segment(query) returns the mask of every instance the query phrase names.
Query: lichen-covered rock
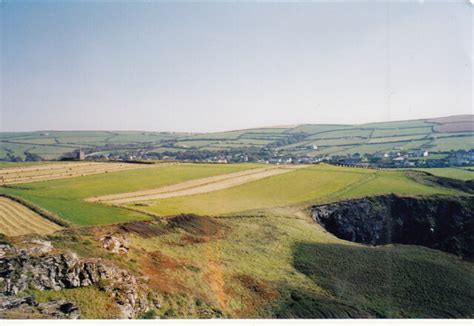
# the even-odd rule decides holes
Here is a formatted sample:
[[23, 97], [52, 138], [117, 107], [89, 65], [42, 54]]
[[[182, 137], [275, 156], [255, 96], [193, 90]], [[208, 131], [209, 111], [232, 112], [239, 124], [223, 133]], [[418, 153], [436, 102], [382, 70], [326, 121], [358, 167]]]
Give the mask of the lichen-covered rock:
[[39, 304], [32, 296], [28, 296], [19, 298], [14, 296], [8, 296], [0, 294], [0, 318], [24, 318], [40, 316], [44, 318], [77, 319], [80, 317], [80, 312], [78, 307], [74, 303], [63, 300], [53, 300]]
[[133, 318], [136, 314], [147, 310], [148, 304], [145, 293], [134, 276], [127, 271], [104, 263], [99, 259], [79, 259], [76, 254], [66, 253], [34, 255], [23, 251], [18, 254], [0, 258], [0, 280], [3, 287], [0, 291], [6, 295], [13, 296], [27, 289], [48, 290], [57, 290], [89, 286], [94, 284], [111, 295], [121, 310], [123, 318]]
[[112, 235], [111, 233], [107, 233], [107, 234], [99, 238], [99, 241], [101, 241], [104, 248], [113, 253], [127, 253], [129, 250], [128, 242], [126, 238], [122, 235]]

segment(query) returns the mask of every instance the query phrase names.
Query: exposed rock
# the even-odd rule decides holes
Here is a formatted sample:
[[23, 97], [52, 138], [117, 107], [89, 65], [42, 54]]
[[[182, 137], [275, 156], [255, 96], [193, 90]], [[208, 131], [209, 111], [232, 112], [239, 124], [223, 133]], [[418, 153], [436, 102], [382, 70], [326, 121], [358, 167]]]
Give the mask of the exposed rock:
[[84, 287], [94, 284], [111, 295], [122, 311], [122, 318], [132, 318], [139, 312], [146, 311], [148, 307], [147, 297], [134, 276], [127, 271], [108, 265], [97, 259], [85, 260], [80, 259], [74, 254], [51, 254], [39, 256], [32, 255], [24, 251], [17, 255], [0, 258], [0, 279], [2, 286], [1, 293], [12, 296], [27, 289], [48, 290], [60, 290], [66, 288]]
[[10, 254], [13, 254], [14, 252], [14, 248], [11, 246], [7, 244], [0, 244], [0, 258]]
[[393, 195], [387, 195], [344, 201], [312, 207], [312, 215], [313, 219], [339, 238], [356, 242], [374, 245], [393, 243], [421, 245], [455, 254], [470, 260], [474, 260], [474, 201], [472, 197], [462, 196], [401, 197]]
[[33, 255], [38, 255], [45, 254], [50, 252], [54, 249], [50, 241], [47, 241], [38, 239], [34, 239], [34, 240], [27, 241], [28, 247], [24, 249], [25, 253]]
[[122, 235], [115, 235], [115, 236], [110, 233], [109, 233], [99, 239], [102, 243], [104, 248], [108, 250], [113, 253], [127, 253], [129, 250], [128, 242], [126, 238]]
[[78, 319], [80, 316], [79, 308], [74, 304], [65, 300], [54, 300], [43, 303], [37, 303], [36, 301], [32, 296], [28, 296], [19, 298], [12, 296], [0, 295], [0, 318], [25, 318], [39, 316], [49, 318], [72, 319]]

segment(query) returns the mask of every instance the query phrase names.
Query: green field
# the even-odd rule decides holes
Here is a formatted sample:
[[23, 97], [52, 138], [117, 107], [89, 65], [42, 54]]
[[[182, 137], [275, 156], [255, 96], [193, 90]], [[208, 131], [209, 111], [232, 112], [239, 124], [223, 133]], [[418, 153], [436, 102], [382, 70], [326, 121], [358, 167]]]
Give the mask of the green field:
[[436, 176], [451, 178], [465, 181], [474, 179], [474, 170], [470, 170], [461, 168], [418, 168], [420, 169], [415, 169], [415, 170], [427, 172]]
[[[421, 195], [426, 195], [440, 193], [451, 193], [452, 191], [444, 189], [431, 187], [418, 183], [406, 177], [402, 171], [379, 171], [367, 169], [333, 167], [328, 165], [315, 166], [260, 180], [223, 190], [209, 193], [146, 202], [147, 206], [141, 209], [160, 215], [172, 215], [182, 213], [192, 213], [215, 216], [259, 209], [265, 209], [295, 205], [320, 203], [343, 199], [390, 193]], [[128, 205], [134, 208], [134, 203]]]
[[[373, 123], [360, 125], [313, 125], [309, 124], [296, 126], [247, 129], [223, 132], [190, 134], [182, 133], [129, 131], [56, 131], [0, 133], [0, 160], [25, 159], [27, 153], [36, 154], [45, 159], [56, 159], [79, 148], [86, 148], [93, 152], [100, 152], [101, 154], [122, 153], [144, 149], [156, 152], [176, 152], [191, 149], [196, 150], [219, 151], [254, 146], [261, 148], [268, 146], [272, 147], [279, 146], [276, 142], [284, 142], [277, 148], [287, 155], [301, 155], [322, 156], [335, 154], [342, 155], [358, 153], [363, 154], [372, 154], [376, 152], [393, 150], [393, 147], [401, 147], [405, 150], [422, 148], [427, 149], [432, 153], [474, 149], [474, 137], [472, 132], [466, 131], [437, 133], [433, 128], [434, 124], [423, 120], [410, 120], [406, 121]], [[319, 148], [316, 152], [303, 146], [315, 143]], [[350, 145], [345, 151], [341, 151], [341, 146]], [[119, 148], [103, 150], [105, 146]]]
[[159, 166], [151, 168], [125, 171], [67, 179], [47, 181], [8, 187], [0, 187], [0, 192], [21, 197], [35, 205], [43, 208], [76, 225], [94, 225], [118, 223], [133, 220], [150, 219], [147, 215], [124, 209], [95, 203], [85, 202], [84, 199], [89, 197], [154, 188], [205, 177], [234, 172], [256, 167], [256, 165], [249, 164], [243, 165], [212, 165], [208, 164], [190, 165]]
[[[437, 317], [470, 317], [474, 316], [473, 301], [472, 264], [453, 255], [419, 246], [389, 245], [372, 247], [342, 240], [327, 232], [312, 220], [307, 211], [307, 206], [344, 199], [391, 193], [403, 195], [462, 194], [456, 190], [422, 184], [409, 177], [404, 170], [380, 170], [340, 167], [325, 164], [315, 165], [218, 191], [148, 202], [148, 206], [136, 206], [132, 203], [130, 207], [170, 217], [154, 219], [145, 214], [118, 207], [83, 201], [88, 197], [154, 188], [194, 179], [260, 167], [256, 164], [226, 165], [198, 164], [180, 164], [154, 167], [0, 188], [0, 192], [16, 195], [79, 226], [47, 237], [58, 250], [73, 251], [86, 258], [97, 258], [130, 271], [146, 280], [146, 288], [159, 298], [162, 307], [152, 313], [163, 318], [205, 318], [218, 317], [263, 318], [289, 318], [410, 317], [414, 318]], [[75, 301], [86, 318], [113, 318], [119, 315], [111, 298], [94, 287], [54, 291], [30, 291], [40, 302], [62, 298]], [[126, 231], [129, 247], [128, 254], [113, 255], [98, 242], [100, 235], [118, 231], [112, 224], [133, 221], [132, 225], [122, 224], [123, 229], [134, 226], [134, 231]], [[173, 216], [183, 212], [210, 216]], [[471, 173], [467, 168], [455, 172]]]

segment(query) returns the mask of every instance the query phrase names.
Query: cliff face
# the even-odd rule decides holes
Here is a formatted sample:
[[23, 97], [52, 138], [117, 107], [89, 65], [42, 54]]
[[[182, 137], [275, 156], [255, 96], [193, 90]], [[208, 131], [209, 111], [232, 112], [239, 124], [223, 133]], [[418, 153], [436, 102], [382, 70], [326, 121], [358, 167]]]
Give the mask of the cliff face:
[[313, 219], [327, 230], [342, 239], [365, 244], [378, 245], [393, 243], [420, 245], [461, 256], [470, 261], [474, 260], [474, 198], [467, 196], [458, 196], [402, 197], [394, 195], [378, 196], [345, 201], [323, 205], [313, 206], [311, 211]]

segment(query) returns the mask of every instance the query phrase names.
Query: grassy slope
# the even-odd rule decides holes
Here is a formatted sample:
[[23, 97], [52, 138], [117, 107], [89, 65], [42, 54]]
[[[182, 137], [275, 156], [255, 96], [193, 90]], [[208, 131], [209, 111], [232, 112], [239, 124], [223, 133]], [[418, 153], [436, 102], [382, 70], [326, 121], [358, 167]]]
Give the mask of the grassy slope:
[[417, 169], [413, 169], [416, 170], [427, 172], [436, 176], [445, 177], [461, 180], [467, 181], [468, 180], [473, 180], [474, 178], [474, 171], [466, 170], [468, 169], [456, 168], [421, 168]]
[[135, 268], [150, 278], [149, 288], [164, 295], [163, 306], [157, 314], [179, 317], [192, 317], [201, 316], [195, 310], [196, 302], [204, 302], [227, 316], [248, 318], [255, 317], [317, 318], [324, 317], [435, 317], [472, 316], [474, 300], [472, 293], [473, 266], [451, 255], [416, 246], [385, 246], [374, 248], [341, 240], [324, 231], [303, 213], [287, 209], [273, 209], [247, 215], [240, 215], [218, 219], [222, 226], [217, 235], [204, 235], [197, 232], [186, 232], [181, 229], [159, 236], [144, 238], [134, 235], [129, 236], [131, 249], [128, 259], [135, 263]]
[[113, 299], [104, 292], [100, 291], [92, 285], [91, 287], [68, 289], [64, 289], [60, 291], [49, 290], [45, 291], [32, 290], [26, 292], [33, 295], [39, 303], [53, 300], [64, 299], [75, 302], [79, 308], [81, 313], [81, 319], [99, 319], [97, 318], [113, 319], [120, 318], [121, 313], [114, 303]]
[[[299, 144], [316, 143], [321, 146], [331, 146], [313, 154], [311, 149], [299, 149], [294, 146], [287, 146], [281, 147], [288, 153], [294, 155], [309, 154], [316, 155], [337, 154], [341, 153], [341, 148], [333, 145], [353, 144], [341, 154], [356, 153], [371, 153], [391, 150], [395, 147], [402, 147], [406, 149], [417, 148], [423, 145], [431, 151], [446, 151], [460, 149], [472, 149], [473, 132], [443, 133], [437, 133], [432, 130], [433, 124], [422, 120], [407, 121], [370, 123], [363, 125], [301, 125], [296, 127], [270, 128], [261, 128], [213, 133], [191, 134], [144, 132], [136, 131], [125, 132], [87, 131], [51, 132], [47, 135], [43, 135], [39, 132], [11, 133], [0, 133], [0, 159], [6, 158], [6, 150], [10, 149], [18, 156], [25, 158], [25, 151], [36, 153], [47, 159], [53, 159], [59, 157], [62, 153], [71, 151], [75, 148], [115, 144], [157, 148], [161, 151], [167, 150], [172, 151], [184, 146], [188, 148], [195, 146], [203, 149], [212, 150], [227, 149], [239, 147], [242, 143], [264, 145], [297, 133], [304, 137]], [[159, 149], [163, 141], [176, 141], [175, 147], [168, 147]], [[367, 146], [366, 143], [394, 142], [398, 139], [399, 143], [387, 144], [383, 146]], [[424, 136], [428, 137], [424, 142], [416, 141]], [[16, 142], [16, 144], [7, 143], [3, 140]], [[439, 137], [431, 142], [430, 142], [431, 137]], [[48, 146], [41, 146], [37, 144], [51, 144]]]
[[238, 171], [254, 167], [258, 165], [247, 164], [243, 165], [189, 165], [158, 166], [151, 168], [125, 171], [67, 179], [41, 182], [6, 188], [0, 188], [0, 192], [19, 196], [42, 208], [46, 209], [71, 222], [78, 225], [95, 225], [117, 223], [133, 220], [148, 219], [146, 215], [115, 207], [92, 203], [84, 202], [83, 199], [88, 197], [153, 188], [172, 184], [194, 179]]
[[473, 298], [474, 289], [472, 264], [463, 262], [449, 255], [419, 247], [411, 246], [358, 247], [350, 245], [330, 244], [297, 243], [295, 247], [295, 267], [329, 292], [334, 298], [348, 302], [378, 317], [398, 318], [402, 317], [419, 318], [460, 318], [474, 315]]
[[163, 215], [171, 215], [181, 213], [193, 213], [207, 215], [219, 215], [258, 209], [299, 204], [331, 201], [341, 199], [388, 193], [411, 194], [451, 193], [448, 190], [426, 186], [408, 179], [401, 171], [380, 171], [367, 169], [343, 168], [326, 165], [315, 166], [264, 179], [227, 189], [210, 193], [147, 202], [151, 205], [144, 208], [148, 211]]
[[[473, 265], [448, 254], [415, 246], [384, 246], [375, 248], [340, 240], [326, 232], [297, 207], [271, 208], [276, 205], [299, 203], [309, 200], [315, 202], [386, 192], [427, 194], [447, 191], [418, 184], [406, 178], [401, 171], [380, 171], [320, 165], [213, 193], [181, 198], [183, 204], [191, 198], [194, 206], [202, 210], [227, 212], [231, 209], [252, 208], [257, 210], [216, 219], [220, 226], [215, 234], [179, 228], [163, 234], [145, 238], [129, 233], [130, 252], [126, 255], [111, 255], [97, 241], [98, 235], [106, 233], [108, 229], [80, 229], [48, 237], [56, 247], [70, 249], [84, 256], [101, 257], [149, 278], [149, 288], [161, 297], [162, 308], [156, 312], [163, 317], [207, 317], [203, 310], [229, 317], [365, 317], [433, 317], [474, 316], [473, 282]], [[89, 185], [94, 187], [97, 194], [123, 191], [121, 187], [134, 190], [153, 183], [149, 178], [156, 178], [155, 182], [172, 182], [185, 177], [185, 172], [175, 166], [167, 170], [156, 170], [157, 175], [140, 178], [141, 174], [130, 177], [129, 171], [103, 176], [99, 179], [89, 177], [42, 183], [49, 188], [39, 187], [33, 191], [38, 195], [43, 191], [53, 191], [49, 196], [72, 192], [78, 197], [91, 195]], [[98, 308], [107, 304], [107, 299], [94, 294], [95, 289], [80, 291], [45, 292], [39, 297], [43, 300], [53, 296], [70, 298], [76, 301], [88, 316], [106, 318], [111, 316], [107, 309]], [[222, 167], [196, 165], [193, 172], [188, 171], [188, 176], [196, 176], [198, 171]], [[123, 180], [130, 180], [126, 186], [120, 185]], [[63, 201], [66, 206], [77, 200]], [[259, 205], [246, 207], [254, 201]]]

